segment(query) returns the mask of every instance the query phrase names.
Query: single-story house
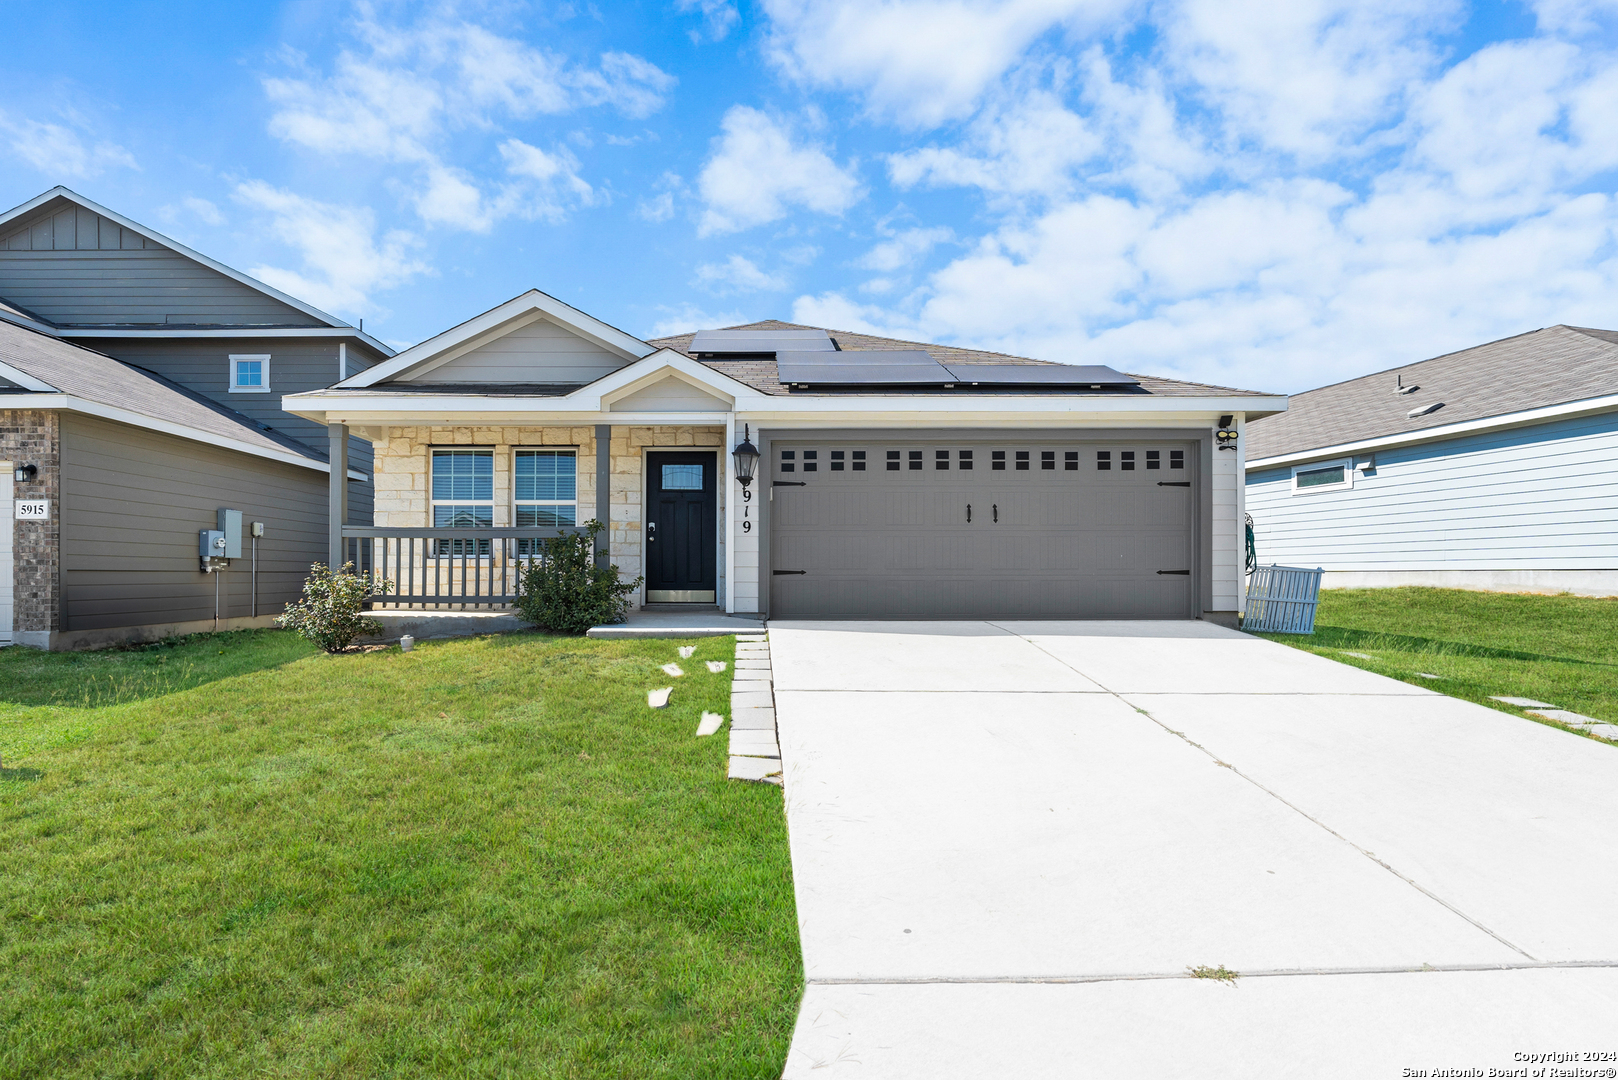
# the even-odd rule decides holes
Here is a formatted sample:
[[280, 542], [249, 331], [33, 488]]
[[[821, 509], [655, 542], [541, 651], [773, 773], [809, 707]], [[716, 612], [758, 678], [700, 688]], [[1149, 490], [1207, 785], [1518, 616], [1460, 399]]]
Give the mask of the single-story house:
[[1247, 435], [1246, 488], [1260, 562], [1324, 568], [1324, 587], [1440, 586], [1488, 590], [1618, 595], [1618, 332], [1558, 325], [1292, 396], [1288, 410], [1250, 425]]
[[772, 321], [644, 341], [533, 290], [328, 388], [285, 396], [284, 408], [328, 428], [334, 462], [356, 434], [374, 447], [375, 525], [332, 529], [330, 555], [396, 581], [378, 604], [500, 607], [512, 601], [516, 568], [538, 538], [595, 518], [608, 526], [603, 554], [631, 577], [643, 576], [640, 605], [687, 604], [755, 616], [1203, 618], [1234, 626], [1242, 595], [1242, 432], [1249, 421], [1286, 408], [1282, 396]]
[[[0, 532], [0, 640], [47, 648], [90, 647], [208, 629], [264, 624], [299, 593], [310, 564], [326, 558], [330, 496], [327, 431], [279, 408], [281, 393], [323, 387], [390, 357], [393, 350], [353, 327], [65, 188], [55, 188], [0, 216], [0, 474], [10, 521]], [[202, 570], [199, 531], [218, 527], [220, 508], [241, 511], [244, 530], [259, 521], [264, 535], [240, 538], [239, 557], [213, 560], [217, 574]], [[369, 444], [356, 440], [347, 455], [345, 503], [348, 523], [370, 523]]]

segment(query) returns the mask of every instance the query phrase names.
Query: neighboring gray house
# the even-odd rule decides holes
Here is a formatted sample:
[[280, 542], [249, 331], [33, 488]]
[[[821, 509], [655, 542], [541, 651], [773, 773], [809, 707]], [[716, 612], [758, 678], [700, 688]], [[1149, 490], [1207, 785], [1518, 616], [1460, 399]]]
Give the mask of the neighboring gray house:
[[1559, 325], [1292, 396], [1288, 411], [1248, 425], [1245, 502], [1255, 524], [1259, 562], [1325, 568], [1326, 587], [1439, 586], [1493, 590], [1618, 595], [1618, 332]]
[[[63, 188], [56, 188], [0, 216], [0, 462], [15, 513], [0, 537], [0, 638], [51, 648], [73, 648], [213, 628], [218, 584], [220, 626], [247, 625], [255, 610], [246, 552], [217, 583], [199, 567], [196, 532], [216, 525], [216, 509], [229, 506], [266, 525], [259, 551], [257, 624], [295, 595], [310, 563], [324, 559], [328, 501], [327, 431], [279, 408], [282, 395], [324, 387], [390, 356], [391, 349], [357, 329]], [[372, 498], [369, 444], [355, 439], [348, 455], [347, 524], [370, 524]], [[16, 517], [41, 501], [50, 509], [44, 519]]]

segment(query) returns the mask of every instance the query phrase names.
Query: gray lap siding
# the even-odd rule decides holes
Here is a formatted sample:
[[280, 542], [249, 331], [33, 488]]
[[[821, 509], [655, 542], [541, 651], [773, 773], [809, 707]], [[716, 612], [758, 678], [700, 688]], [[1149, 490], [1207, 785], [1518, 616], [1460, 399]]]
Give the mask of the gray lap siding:
[[[198, 570], [197, 531], [214, 527], [219, 506], [242, 510], [244, 522], [265, 521], [267, 534], [259, 542], [258, 614], [276, 613], [298, 595], [311, 563], [324, 558], [327, 474], [78, 414], [61, 414], [60, 526], [63, 630], [87, 630], [211, 619], [214, 615], [214, 580]], [[251, 611], [250, 539], [243, 538], [243, 558], [233, 561], [220, 582], [220, 617], [245, 618]]]
[[[339, 342], [326, 338], [223, 338], [146, 340], [120, 339], [85, 339], [82, 344], [158, 374], [324, 453], [328, 437], [325, 427], [282, 411], [282, 395], [324, 388], [338, 380]], [[231, 354], [270, 355], [270, 391], [266, 393], [229, 393], [229, 358]], [[373, 487], [370, 482], [357, 482], [350, 485], [348, 524], [372, 525]], [[352, 436], [349, 441], [350, 468], [370, 475], [373, 468], [373, 449], [368, 441]], [[350, 342], [348, 350], [348, 371], [351, 375], [383, 358]]]

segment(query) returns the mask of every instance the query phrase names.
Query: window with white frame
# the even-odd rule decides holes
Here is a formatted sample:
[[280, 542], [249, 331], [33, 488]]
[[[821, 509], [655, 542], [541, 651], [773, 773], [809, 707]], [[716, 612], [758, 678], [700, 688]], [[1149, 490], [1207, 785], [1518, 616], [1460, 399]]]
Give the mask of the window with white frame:
[[[520, 449], [514, 451], [513, 476], [514, 524], [519, 527], [562, 527], [577, 525], [577, 474], [576, 451], [572, 449]], [[540, 540], [523, 538], [518, 540], [517, 549], [520, 557], [539, 553]]]
[[1313, 463], [1292, 467], [1292, 491], [1294, 495], [1352, 488], [1354, 473], [1352, 460], [1347, 459], [1339, 461]]
[[[431, 450], [431, 502], [432, 524], [434, 528], [488, 528], [493, 526], [493, 449], [457, 449]], [[469, 555], [486, 556], [490, 555], [490, 540], [449, 538], [437, 541], [437, 556], [442, 557]]]
[[267, 354], [247, 355], [231, 354], [229, 358], [229, 393], [270, 393], [270, 364], [271, 356]]

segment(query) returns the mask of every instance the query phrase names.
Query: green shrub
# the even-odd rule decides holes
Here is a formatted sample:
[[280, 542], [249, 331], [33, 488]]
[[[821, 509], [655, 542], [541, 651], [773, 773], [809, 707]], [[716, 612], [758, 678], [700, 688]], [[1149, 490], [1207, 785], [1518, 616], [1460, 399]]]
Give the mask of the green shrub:
[[287, 604], [286, 613], [276, 618], [278, 624], [295, 632], [328, 653], [345, 651], [358, 637], [379, 634], [382, 630], [381, 623], [362, 614], [362, 605], [373, 592], [386, 593], [392, 590], [392, 581], [374, 582], [353, 572], [353, 562], [348, 562], [336, 573], [320, 562], [313, 564], [303, 589], [304, 599]]
[[642, 577], [623, 583], [617, 565], [597, 566], [594, 557], [595, 538], [605, 527], [598, 521], [586, 522], [584, 535], [560, 535], [540, 541], [540, 555], [525, 564], [520, 575], [517, 607], [522, 619], [556, 633], [581, 634], [594, 625], [623, 622], [627, 617], [630, 594], [640, 587]]

